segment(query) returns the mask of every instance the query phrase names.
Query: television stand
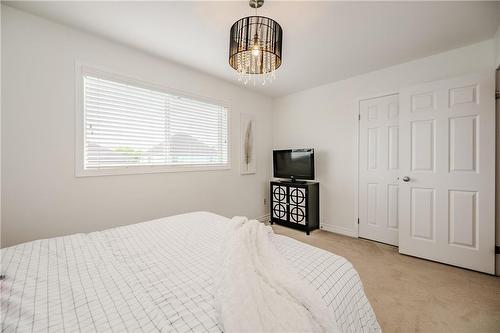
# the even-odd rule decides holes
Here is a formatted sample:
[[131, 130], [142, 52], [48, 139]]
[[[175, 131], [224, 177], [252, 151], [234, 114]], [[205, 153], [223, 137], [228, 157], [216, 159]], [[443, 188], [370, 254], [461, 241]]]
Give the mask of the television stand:
[[270, 222], [300, 230], [305, 231], [308, 236], [311, 230], [319, 229], [319, 183], [315, 182], [303, 182], [281, 180], [279, 181], [271, 181], [270, 186]]
[[292, 179], [286, 179], [284, 180], [279, 180], [279, 182], [284, 183], [301, 184], [307, 184], [307, 181], [304, 181]]

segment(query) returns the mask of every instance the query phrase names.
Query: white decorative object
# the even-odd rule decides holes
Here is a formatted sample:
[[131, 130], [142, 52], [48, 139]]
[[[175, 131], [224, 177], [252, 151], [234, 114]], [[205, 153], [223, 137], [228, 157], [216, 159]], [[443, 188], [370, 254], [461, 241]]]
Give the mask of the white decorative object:
[[255, 129], [255, 115], [249, 114], [241, 113], [240, 118], [240, 174], [252, 174], [256, 173], [256, 158]]

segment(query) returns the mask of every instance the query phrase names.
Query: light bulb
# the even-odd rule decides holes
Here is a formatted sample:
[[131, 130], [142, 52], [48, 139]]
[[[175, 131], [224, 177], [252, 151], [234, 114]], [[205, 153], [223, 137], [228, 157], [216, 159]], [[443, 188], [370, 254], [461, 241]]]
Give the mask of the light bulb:
[[259, 57], [260, 55], [261, 49], [260, 51], [260, 46], [258, 44], [254, 44], [252, 48], [252, 52], [251, 50], [253, 56], [255, 57]]

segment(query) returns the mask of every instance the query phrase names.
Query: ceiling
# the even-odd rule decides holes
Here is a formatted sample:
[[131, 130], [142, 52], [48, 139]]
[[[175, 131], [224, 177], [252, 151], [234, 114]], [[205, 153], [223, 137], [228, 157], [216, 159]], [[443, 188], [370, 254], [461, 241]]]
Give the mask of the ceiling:
[[[259, 11], [260, 15], [271, 17], [280, 23], [284, 31], [283, 64], [277, 71], [277, 80], [265, 86], [247, 87], [271, 96], [279, 96], [357, 75], [473, 43], [492, 38], [500, 21], [500, 2], [322, 2], [300, 1], [288, 2], [268, 0]], [[229, 29], [234, 21], [252, 13], [246, 1], [228, 2], [193, 1], [189, 2], [38, 2], [7, 2], [8, 5], [133, 47], [238, 84], [237, 74], [228, 64]]]

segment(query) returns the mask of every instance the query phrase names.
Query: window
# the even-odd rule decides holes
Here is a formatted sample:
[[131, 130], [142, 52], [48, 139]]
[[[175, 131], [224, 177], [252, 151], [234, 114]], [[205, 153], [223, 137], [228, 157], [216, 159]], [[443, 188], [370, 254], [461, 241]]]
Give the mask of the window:
[[145, 88], [139, 84], [132, 84], [124, 80], [109, 79], [92, 73], [83, 73], [83, 114], [81, 118], [83, 123], [83, 146], [79, 149], [83, 149], [83, 168], [79, 175], [153, 172], [228, 168], [228, 112], [225, 107], [199, 99], [176, 95], [159, 90]]

